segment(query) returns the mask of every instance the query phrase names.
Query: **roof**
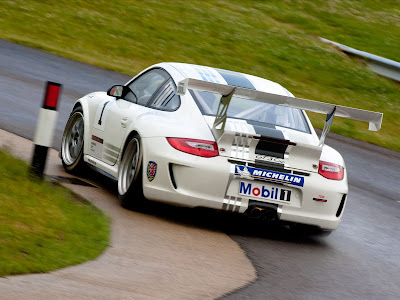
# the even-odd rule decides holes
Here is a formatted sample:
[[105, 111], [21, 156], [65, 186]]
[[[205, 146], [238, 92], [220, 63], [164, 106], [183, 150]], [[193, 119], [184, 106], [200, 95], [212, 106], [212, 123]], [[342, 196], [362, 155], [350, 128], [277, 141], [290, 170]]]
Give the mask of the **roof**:
[[173, 67], [181, 73], [186, 78], [190, 78], [197, 79], [214, 83], [225, 84], [266, 92], [287, 96], [291, 96], [292, 94], [279, 84], [275, 82], [259, 77], [243, 73], [237, 72], [216, 68], [205, 66], [181, 63], [164, 63], [161, 65], [168, 65]]

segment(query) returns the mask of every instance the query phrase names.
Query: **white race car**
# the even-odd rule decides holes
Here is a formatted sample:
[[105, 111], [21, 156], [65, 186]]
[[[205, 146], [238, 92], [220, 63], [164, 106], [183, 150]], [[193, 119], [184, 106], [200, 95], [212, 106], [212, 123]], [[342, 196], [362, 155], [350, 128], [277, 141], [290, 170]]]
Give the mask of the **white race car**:
[[[285, 221], [293, 225], [317, 228], [324, 231], [336, 230], [341, 220], [348, 192], [346, 167], [342, 156], [335, 150], [323, 143], [335, 115], [369, 122], [371, 130], [380, 130], [383, 114], [314, 101], [296, 98], [282, 86], [272, 81], [249, 75], [210, 67], [177, 63], [160, 63], [146, 69], [124, 85], [114, 85], [106, 92], [97, 92], [86, 95], [77, 101], [66, 125], [62, 140], [61, 155], [63, 166], [69, 172], [76, 172], [87, 164], [118, 181], [118, 194], [123, 208], [140, 209], [150, 200], [191, 207], [204, 207], [241, 213], [270, 220]], [[327, 114], [326, 123], [320, 139], [316, 133], [304, 110]]]

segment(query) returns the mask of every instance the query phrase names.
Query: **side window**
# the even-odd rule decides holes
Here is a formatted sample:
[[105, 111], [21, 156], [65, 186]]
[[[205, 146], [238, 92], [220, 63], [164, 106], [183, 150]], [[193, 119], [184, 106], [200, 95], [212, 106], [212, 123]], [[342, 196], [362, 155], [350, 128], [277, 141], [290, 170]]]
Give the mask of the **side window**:
[[180, 105], [180, 97], [176, 93], [176, 87], [172, 79], [168, 73], [161, 69], [153, 69], [140, 76], [127, 86], [133, 91], [124, 98], [129, 101], [131, 100], [125, 98], [131, 94], [136, 95], [135, 103], [157, 109], [169, 111], [174, 111], [178, 109]]
[[178, 109], [180, 105], [180, 99], [178, 95], [176, 93], [176, 88], [172, 80], [173, 79], [169, 79], [157, 92], [154, 96], [152, 100], [151, 99], [150, 107], [158, 109], [170, 111], [174, 111]]
[[158, 90], [169, 78], [168, 74], [164, 71], [160, 69], [154, 69], [142, 75], [138, 78], [128, 85], [129, 87], [136, 96], [138, 104], [146, 106], [152, 97]]

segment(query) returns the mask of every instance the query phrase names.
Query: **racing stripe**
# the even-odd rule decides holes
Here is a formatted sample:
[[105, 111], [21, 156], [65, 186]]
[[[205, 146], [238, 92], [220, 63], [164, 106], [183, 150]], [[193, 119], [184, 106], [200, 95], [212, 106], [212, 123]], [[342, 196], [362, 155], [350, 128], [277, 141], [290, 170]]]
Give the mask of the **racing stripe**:
[[195, 68], [197, 72], [201, 77], [203, 80], [208, 81], [209, 81], [208, 79], [202, 70], [198, 68]]
[[256, 147], [255, 152], [256, 154], [270, 156], [279, 158], [283, 159], [285, 153], [288, 146], [288, 140], [285, 139], [284, 133], [280, 130], [278, 130], [275, 126], [271, 125], [271, 127], [266, 127], [264, 123], [263, 126], [259, 126], [256, 121], [251, 121], [247, 120], [248, 124], [253, 127], [255, 132], [263, 137], [268, 138], [266, 139], [261, 138]]
[[243, 74], [230, 71], [221, 69], [214, 69], [224, 78], [228, 85], [236, 86], [255, 90], [256, 89], [252, 83]]
[[250, 120], [246, 120], [248, 124], [252, 126], [257, 134], [259, 134], [262, 136], [269, 137], [277, 139], [285, 140], [284, 132], [278, 129], [273, 125]]
[[289, 142], [286, 140], [282, 140], [266, 137], [265, 138], [265, 139], [261, 138], [256, 147], [255, 152], [256, 154], [270, 156], [279, 158], [284, 159], [284, 155], [289, 145], [285, 142]]
[[[211, 72], [208, 72], [210, 71], [206, 69], [203, 69], [203, 73], [205, 74], [208, 79], [208, 81], [216, 83], [217, 81], [217, 79], [215, 75]], [[211, 68], [210, 70], [211, 71]]]
[[208, 67], [195, 67], [194, 69], [197, 73], [202, 79], [202, 80], [211, 82], [216, 83], [220, 83], [224, 84], [226, 83], [224, 79], [215, 69]]

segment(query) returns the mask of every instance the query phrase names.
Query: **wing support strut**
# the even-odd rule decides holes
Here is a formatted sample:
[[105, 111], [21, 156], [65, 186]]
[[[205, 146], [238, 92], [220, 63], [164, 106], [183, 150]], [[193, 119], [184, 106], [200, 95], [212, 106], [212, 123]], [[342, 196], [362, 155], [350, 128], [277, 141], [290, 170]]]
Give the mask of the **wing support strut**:
[[217, 139], [223, 134], [226, 122], [227, 116], [227, 111], [232, 97], [236, 90], [235, 86], [230, 93], [222, 96], [220, 101], [215, 120], [213, 126], [212, 131], [215, 138]]
[[324, 144], [325, 139], [330, 130], [333, 120], [337, 107], [338, 106], [335, 106], [331, 113], [328, 113], [326, 119], [323, 129], [320, 139], [319, 144], [319, 146], [323, 146]]

